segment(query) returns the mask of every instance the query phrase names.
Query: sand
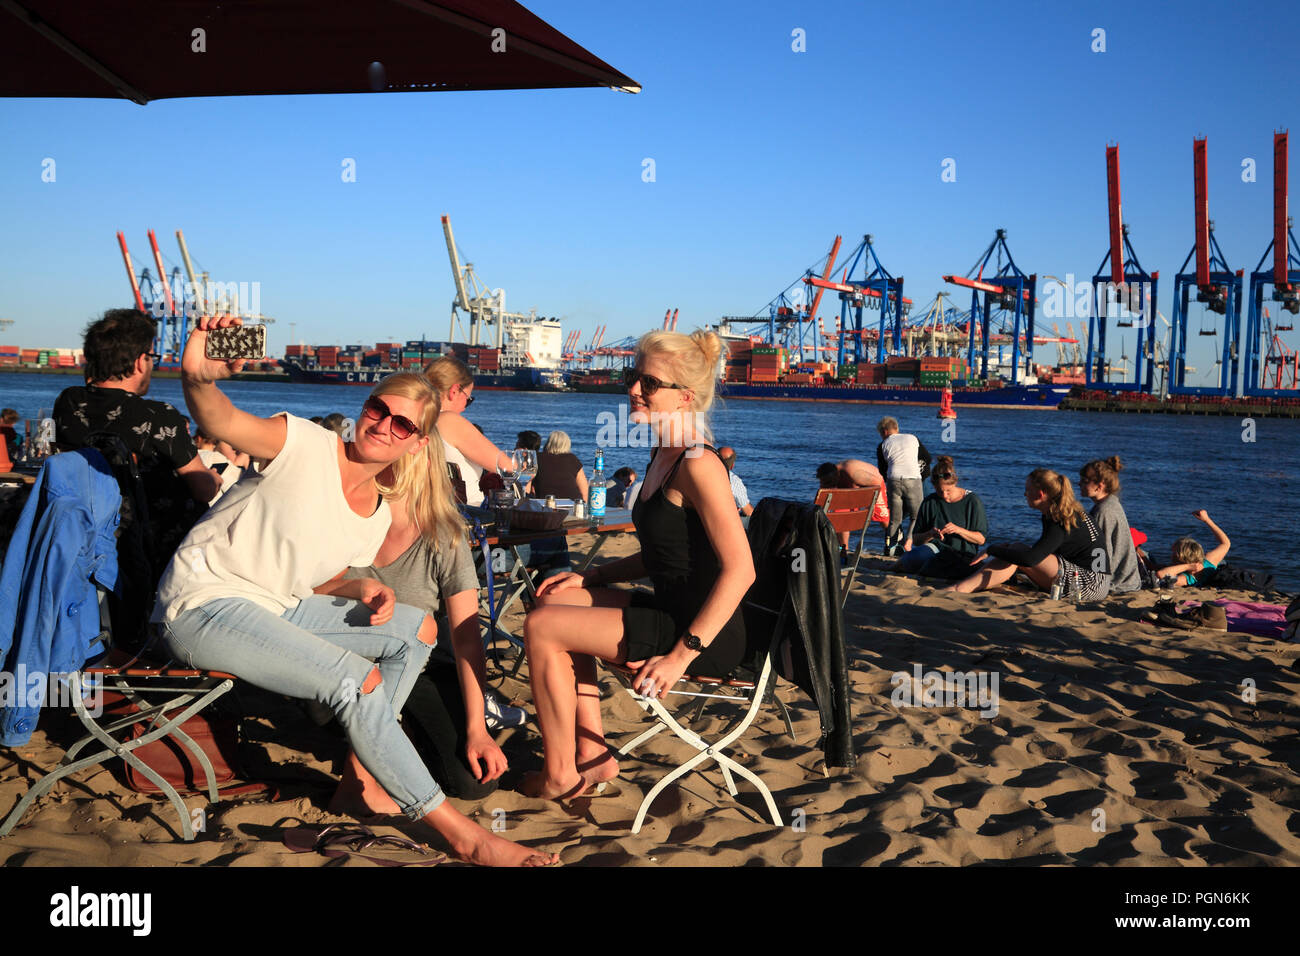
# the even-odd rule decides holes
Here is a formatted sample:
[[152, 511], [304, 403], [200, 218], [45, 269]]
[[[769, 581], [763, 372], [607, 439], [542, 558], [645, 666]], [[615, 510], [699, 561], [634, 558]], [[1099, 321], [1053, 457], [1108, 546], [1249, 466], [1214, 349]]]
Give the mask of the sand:
[[[763, 816], [761, 799], [741, 780], [739, 801], [728, 794], [716, 769], [688, 776], [659, 796], [641, 833], [628, 832], [642, 795], [688, 748], [665, 733], [623, 761], [617, 795], [559, 806], [504, 789], [480, 802], [454, 801], [461, 810], [527, 845], [558, 851], [567, 866], [966, 865], [984, 862], [1035, 865], [1294, 865], [1300, 862], [1300, 645], [1241, 634], [1172, 631], [1139, 621], [1140, 611], [1155, 602], [1151, 592], [1075, 607], [1015, 588], [969, 596], [940, 593], [932, 581], [889, 575], [880, 560], [862, 572], [845, 608], [857, 767], [826, 774], [817, 744], [816, 709], [796, 688], [782, 681], [779, 690], [795, 721], [792, 741], [775, 710], [766, 709], [732, 753], [768, 782], [787, 826], [777, 829]], [[0, 865], [77, 865], [372, 866], [367, 860], [291, 852], [282, 842], [286, 829], [346, 820], [326, 810], [344, 748], [337, 731], [315, 727], [296, 702], [255, 691], [242, 693], [248, 713], [242, 756], [251, 774], [279, 784], [279, 799], [233, 798], [206, 810], [206, 828], [193, 843], [182, 842], [170, 803], [130, 792], [109, 769], [86, 770], [44, 796], [0, 846]], [[0, 813], [8, 813], [38, 772], [58, 762], [59, 721], [45, 721], [27, 747], [0, 751]], [[924, 700], [929, 671], [957, 671], [998, 678], [996, 709]], [[643, 729], [641, 711], [611, 677], [605, 679], [608, 740], [617, 747]], [[540, 765], [541, 741], [531, 724], [499, 736], [511, 764], [506, 787]], [[421, 825], [403, 822], [374, 829], [438, 843]], [[497, 682], [506, 696], [528, 703], [528, 685], [504, 677]], [[615, 558], [633, 545], [626, 539], [601, 554]], [[1183, 588], [1185, 598], [1230, 596]], [[186, 806], [202, 809], [205, 799], [190, 796]], [[706, 714], [704, 728], [717, 728], [721, 720]]]

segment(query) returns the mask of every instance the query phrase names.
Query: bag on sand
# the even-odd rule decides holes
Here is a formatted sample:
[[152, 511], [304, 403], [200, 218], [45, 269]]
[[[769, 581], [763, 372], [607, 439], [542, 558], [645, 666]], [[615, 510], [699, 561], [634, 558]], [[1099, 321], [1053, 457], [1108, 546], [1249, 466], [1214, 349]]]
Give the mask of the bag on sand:
[[1197, 581], [1200, 586], [1217, 588], [1266, 592], [1274, 590], [1275, 578], [1272, 573], [1241, 568], [1224, 562], [1212, 571], [1208, 572], [1203, 580]]
[[[198, 746], [211, 762], [216, 785], [226, 797], [268, 790], [269, 784], [256, 782], [226, 786], [235, 780], [248, 778], [240, 770], [238, 751], [240, 735], [238, 719], [209, 710], [192, 716], [180, 725], [180, 730]], [[192, 752], [174, 736], [166, 735], [130, 751], [132, 755], [148, 766], [183, 795], [206, 793], [207, 778], [203, 768]], [[130, 790], [153, 796], [162, 792], [155, 783], [128, 763], [123, 762], [125, 783]], [[125, 717], [138, 709], [134, 703], [108, 690], [105, 694], [105, 710]], [[143, 718], [132, 726], [128, 740], [134, 741], [147, 734], [154, 724]]]

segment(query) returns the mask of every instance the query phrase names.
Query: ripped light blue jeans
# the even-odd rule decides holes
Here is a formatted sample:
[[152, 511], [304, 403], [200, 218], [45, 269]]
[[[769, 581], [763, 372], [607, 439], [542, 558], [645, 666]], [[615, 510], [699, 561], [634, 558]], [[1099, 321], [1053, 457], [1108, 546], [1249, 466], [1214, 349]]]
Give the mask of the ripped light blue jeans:
[[[293, 697], [316, 700], [332, 708], [359, 760], [411, 820], [418, 820], [446, 799], [396, 718], [434, 647], [418, 640], [425, 612], [399, 603], [390, 622], [376, 626], [369, 625], [370, 609], [354, 599], [314, 594], [280, 617], [246, 599], [216, 598], [160, 626], [165, 647], [178, 659], [193, 667], [228, 672], [261, 688]], [[361, 689], [376, 666], [383, 683], [368, 694]]]

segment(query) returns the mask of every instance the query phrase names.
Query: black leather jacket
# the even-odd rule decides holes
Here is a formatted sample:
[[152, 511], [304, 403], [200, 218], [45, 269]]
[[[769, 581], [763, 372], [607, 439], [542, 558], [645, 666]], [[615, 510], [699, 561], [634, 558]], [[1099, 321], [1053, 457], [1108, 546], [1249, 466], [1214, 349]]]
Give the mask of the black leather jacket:
[[[837, 536], [822, 510], [811, 504], [766, 497], [759, 503], [750, 519], [748, 533], [757, 575], [751, 595], [761, 595], [761, 602], [773, 607], [782, 595], [790, 602], [785, 619], [785, 639], [774, 661], [778, 674], [800, 687], [817, 705], [821, 724], [822, 746], [827, 767], [853, 767], [856, 758], [853, 749], [849, 687], [840, 596], [840, 575]], [[769, 616], [766, 627], [746, 619], [752, 646], [769, 644], [772, 624]]]

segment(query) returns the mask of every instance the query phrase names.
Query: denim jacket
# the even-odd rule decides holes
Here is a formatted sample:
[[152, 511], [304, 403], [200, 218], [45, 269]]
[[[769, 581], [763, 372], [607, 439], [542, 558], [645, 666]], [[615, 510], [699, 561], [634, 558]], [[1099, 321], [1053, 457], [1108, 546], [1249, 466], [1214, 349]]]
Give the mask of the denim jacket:
[[0, 574], [0, 656], [7, 685], [0, 697], [0, 745], [12, 747], [27, 743], [36, 727], [40, 699], [26, 697], [33, 675], [70, 672], [81, 668], [90, 655], [92, 642], [101, 631], [96, 583], [111, 591], [116, 585], [118, 570], [115, 536], [121, 502], [120, 489], [101, 454], [91, 448], [51, 456], [41, 470], [15, 528]]

